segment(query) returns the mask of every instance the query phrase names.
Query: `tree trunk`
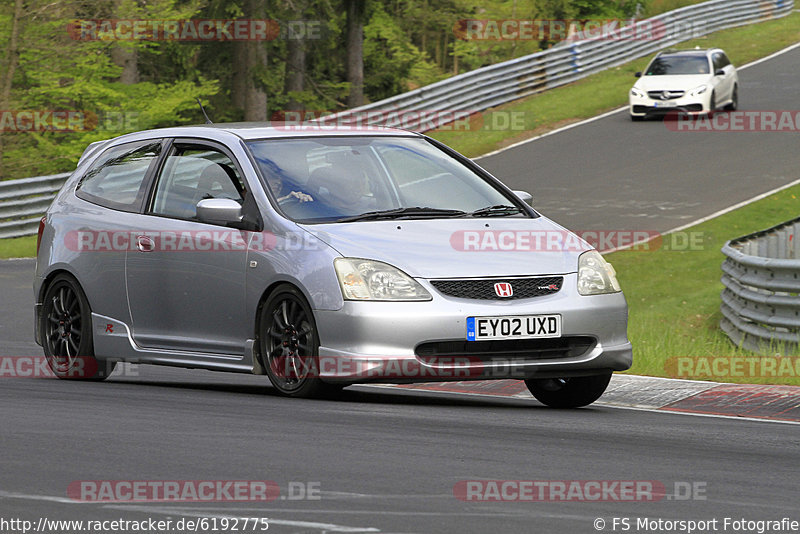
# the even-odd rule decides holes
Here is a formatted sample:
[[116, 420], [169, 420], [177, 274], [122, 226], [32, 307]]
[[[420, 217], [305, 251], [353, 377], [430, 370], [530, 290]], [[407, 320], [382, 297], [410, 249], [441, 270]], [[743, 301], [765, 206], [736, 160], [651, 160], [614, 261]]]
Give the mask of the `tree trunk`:
[[[111, 48], [111, 58], [113, 63], [123, 69], [119, 79], [120, 82], [125, 85], [132, 85], [139, 82], [138, 59], [138, 54], [137, 49], [132, 46], [125, 46], [118, 44]], [[115, 18], [121, 19], [130, 18], [131, 13], [124, 7], [124, 0], [114, 0], [113, 4], [114, 14]]]
[[449, 54], [448, 51], [448, 35], [446, 31], [443, 36], [442, 55], [442, 69], [445, 70], [447, 69], [447, 62]]
[[[288, 50], [285, 77], [284, 92], [286, 94], [293, 92], [300, 92], [304, 90], [305, 66], [306, 54], [305, 43], [305, 39], [289, 39], [287, 43]], [[290, 97], [286, 107], [287, 110], [302, 110], [302, 104]]]
[[111, 55], [112, 61], [118, 66], [123, 68], [119, 81], [125, 85], [131, 85], [139, 82], [138, 60], [138, 54], [135, 48], [119, 46], [112, 47]]
[[346, 51], [347, 55], [347, 79], [350, 84], [350, 90], [347, 101], [348, 108], [354, 108], [364, 104], [363, 83], [363, 26], [364, 4], [367, 0], [345, 0], [347, 19]]
[[[19, 47], [18, 43], [23, 7], [23, 0], [16, 0], [13, 15], [11, 33], [6, 55], [7, 61], [6, 67], [0, 90], [0, 112], [9, 110], [12, 84], [18, 61]], [[0, 179], [4, 176], [3, 158], [4, 148], [3, 143], [2, 130], [0, 130]]]
[[231, 83], [231, 97], [233, 105], [238, 109], [243, 110], [245, 106], [245, 101], [247, 69], [247, 53], [246, 42], [242, 41], [233, 41], [232, 46], [233, 76]]
[[248, 60], [249, 74], [246, 79], [246, 93], [244, 107], [244, 117], [245, 121], [258, 121], [262, 122], [267, 120], [267, 94], [261, 83], [256, 80], [256, 75], [263, 72], [267, 66], [267, 55], [266, 44], [258, 41], [247, 41], [248, 49]]
[[441, 51], [441, 33], [437, 32], [436, 36], [436, 40], [434, 52], [436, 65], [440, 68], [443, 68], [443, 65]]
[[[236, 41], [234, 45], [234, 82], [232, 86], [232, 99], [235, 105], [243, 110], [244, 121], [267, 121], [267, 95], [263, 85], [256, 79], [265, 72], [267, 65], [267, 54], [266, 43], [259, 41]], [[266, 0], [245, 0], [243, 4], [243, 19], [266, 19]]]

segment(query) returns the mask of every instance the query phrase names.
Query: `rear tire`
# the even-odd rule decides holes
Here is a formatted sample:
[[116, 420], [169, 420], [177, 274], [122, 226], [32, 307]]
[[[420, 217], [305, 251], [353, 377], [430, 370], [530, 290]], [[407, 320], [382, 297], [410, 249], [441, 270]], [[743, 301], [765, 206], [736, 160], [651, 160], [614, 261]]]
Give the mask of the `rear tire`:
[[108, 377], [114, 370], [116, 361], [99, 360], [94, 357], [91, 309], [85, 294], [78, 283], [70, 276], [62, 274], [55, 277], [47, 289], [44, 298], [40, 323], [42, 344], [49, 367], [59, 379], [89, 380], [100, 381]]
[[303, 398], [332, 396], [339, 392], [342, 386], [325, 383], [319, 377], [319, 359], [318, 355], [319, 339], [312, 311], [301, 292], [292, 286], [284, 285], [278, 287], [271, 293], [262, 307], [259, 319], [259, 349], [263, 366], [272, 385], [283, 395]]
[[525, 379], [525, 384], [536, 399], [548, 406], [555, 408], [575, 408], [588, 405], [600, 398], [608, 386], [612, 373], [592, 376], [550, 379]]

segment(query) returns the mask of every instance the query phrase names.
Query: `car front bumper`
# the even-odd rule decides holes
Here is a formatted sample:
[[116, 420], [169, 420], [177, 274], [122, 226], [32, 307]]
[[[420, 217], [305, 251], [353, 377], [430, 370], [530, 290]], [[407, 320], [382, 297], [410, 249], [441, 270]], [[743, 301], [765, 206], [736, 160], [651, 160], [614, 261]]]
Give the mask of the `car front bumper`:
[[707, 114], [710, 110], [710, 94], [704, 94], [696, 96], [686, 96], [679, 98], [666, 101], [652, 99], [648, 96], [641, 97], [632, 95], [629, 98], [629, 111], [632, 116], [642, 117], [650, 115], [664, 115], [677, 112], [694, 115]]
[[[362, 302], [346, 301], [342, 309], [334, 311], [315, 310], [315, 315], [320, 338], [320, 375], [324, 380], [334, 382], [411, 382], [515, 378], [546, 378], [591, 375], [628, 369], [632, 363], [632, 346], [627, 337], [627, 304], [622, 293], [581, 297], [577, 292], [575, 274], [566, 275], [562, 289], [557, 294], [511, 301], [494, 301], [461, 299], [442, 296], [425, 281], [420, 280], [434, 297], [429, 302]], [[518, 342], [466, 342], [466, 321], [467, 317], [560, 314], [562, 318], [562, 337]]]

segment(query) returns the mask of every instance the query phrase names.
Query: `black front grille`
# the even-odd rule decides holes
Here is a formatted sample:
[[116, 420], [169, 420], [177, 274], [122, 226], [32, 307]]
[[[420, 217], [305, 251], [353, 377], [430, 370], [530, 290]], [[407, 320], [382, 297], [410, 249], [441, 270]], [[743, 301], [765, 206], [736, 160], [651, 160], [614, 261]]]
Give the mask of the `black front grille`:
[[[563, 282], [563, 276], [547, 277], [495, 279], [469, 279], [447, 280], [432, 280], [431, 285], [444, 295], [459, 298], [481, 300], [509, 300], [530, 298], [557, 293], [561, 289]], [[511, 285], [513, 293], [511, 297], [499, 297], [495, 290], [495, 283], [507, 283]]]
[[677, 91], [649, 91], [648, 95], [651, 99], [658, 100], [667, 100], [680, 98], [684, 96], [685, 91], [675, 90]]
[[421, 343], [415, 350], [416, 357], [422, 362], [431, 365], [436, 365], [439, 359], [456, 357], [472, 359], [488, 362], [494, 360], [517, 361], [578, 357], [593, 349], [596, 344], [595, 338], [587, 336], [566, 336], [558, 338], [469, 341], [462, 340]]
[[658, 115], [676, 114], [682, 112], [698, 112], [703, 111], [702, 104], [689, 104], [689, 105], [667, 108], [659, 108], [641, 105], [633, 105], [633, 113], [644, 113]]

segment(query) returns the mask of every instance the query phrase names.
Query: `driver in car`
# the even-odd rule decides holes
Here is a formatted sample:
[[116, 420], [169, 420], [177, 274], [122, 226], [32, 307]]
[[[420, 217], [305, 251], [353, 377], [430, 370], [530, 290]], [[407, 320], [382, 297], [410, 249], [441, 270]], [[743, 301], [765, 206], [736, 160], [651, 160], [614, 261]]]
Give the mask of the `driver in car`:
[[286, 182], [274, 175], [268, 175], [268, 183], [270, 188], [275, 195], [278, 202], [280, 204], [290, 199], [293, 199], [301, 203], [314, 201], [314, 198], [310, 194], [300, 191], [295, 190]]

